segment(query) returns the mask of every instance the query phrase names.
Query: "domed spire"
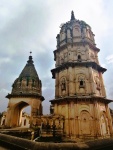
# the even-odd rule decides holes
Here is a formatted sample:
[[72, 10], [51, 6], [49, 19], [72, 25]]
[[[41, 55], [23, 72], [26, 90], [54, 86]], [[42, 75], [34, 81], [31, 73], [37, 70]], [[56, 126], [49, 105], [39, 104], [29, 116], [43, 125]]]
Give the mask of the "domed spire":
[[32, 58], [33, 59], [31, 55], [32, 52], [30, 52], [30, 55], [26, 65], [22, 71], [19, 77], [24, 77], [22, 76], [26, 77], [24, 76], [29, 77], [27, 76], [38, 78], [38, 75], [36, 69], [35, 71], [35, 67], [33, 63], [33, 62]]
[[71, 21], [74, 20], [75, 20], [74, 11], [71, 11]]
[[26, 65], [25, 66], [19, 76], [14, 82], [13, 84], [12, 93], [10, 94], [22, 94], [20, 95], [29, 94], [33, 95], [36, 94], [41, 95], [41, 88], [42, 86], [41, 81], [38, 76], [37, 72], [33, 63], [32, 57], [31, 54], [33, 52], [30, 52], [30, 55]]

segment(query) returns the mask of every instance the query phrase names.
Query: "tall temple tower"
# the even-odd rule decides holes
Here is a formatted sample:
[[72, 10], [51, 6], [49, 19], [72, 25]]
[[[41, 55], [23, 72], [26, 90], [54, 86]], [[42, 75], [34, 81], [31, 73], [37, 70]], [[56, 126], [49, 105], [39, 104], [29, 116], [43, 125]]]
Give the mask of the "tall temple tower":
[[51, 70], [53, 77], [55, 80], [55, 99], [50, 101], [51, 103], [51, 113], [55, 115], [62, 115], [65, 117], [64, 122], [64, 131], [65, 135], [74, 138], [83, 138], [84, 136], [91, 137], [109, 137], [112, 133], [112, 125], [110, 113], [108, 105], [112, 100], [106, 99], [106, 94], [102, 74], [107, 70], [99, 65], [98, 54], [99, 50], [96, 46], [93, 33], [90, 26], [86, 22], [82, 21], [76, 19], [72, 10], [70, 21], [67, 22], [61, 25], [60, 33], [57, 36], [57, 48], [54, 52], [54, 60], [56, 61], [55, 68]]
[[12, 92], [6, 96], [9, 100], [8, 108], [7, 109], [6, 122], [6, 126], [11, 127], [16, 127], [21, 126], [21, 121], [22, 111], [26, 106], [30, 106], [31, 108], [31, 114], [30, 125], [31, 127], [37, 123], [37, 117], [41, 115], [42, 115], [42, 102], [44, 99], [44, 97], [42, 95], [42, 85], [41, 81], [38, 76], [37, 72], [33, 63], [32, 57], [30, 54], [28, 62], [27, 63], [19, 76], [14, 82], [12, 86]]

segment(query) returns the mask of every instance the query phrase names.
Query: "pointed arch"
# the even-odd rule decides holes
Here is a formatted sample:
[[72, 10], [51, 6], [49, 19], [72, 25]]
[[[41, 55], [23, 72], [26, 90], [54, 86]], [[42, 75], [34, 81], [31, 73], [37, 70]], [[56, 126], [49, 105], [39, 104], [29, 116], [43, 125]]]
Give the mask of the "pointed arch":
[[22, 111], [25, 107], [29, 106], [29, 104], [23, 101], [20, 102], [14, 105], [14, 109], [13, 118], [12, 122], [13, 126], [20, 126], [21, 124]]
[[104, 137], [108, 134], [109, 134], [108, 121], [105, 113], [104, 110], [101, 114], [100, 121], [101, 135]]
[[90, 113], [88, 111], [84, 110], [82, 110], [80, 114], [80, 129], [81, 135], [87, 135], [91, 134], [90, 123]]
[[79, 88], [85, 88], [86, 84], [85, 85], [86, 80], [85, 82], [86, 78], [85, 74], [80, 73], [79, 75], [78, 73], [78, 76]]
[[66, 83], [66, 77], [63, 77], [60, 79], [61, 91], [66, 91], [67, 86]]

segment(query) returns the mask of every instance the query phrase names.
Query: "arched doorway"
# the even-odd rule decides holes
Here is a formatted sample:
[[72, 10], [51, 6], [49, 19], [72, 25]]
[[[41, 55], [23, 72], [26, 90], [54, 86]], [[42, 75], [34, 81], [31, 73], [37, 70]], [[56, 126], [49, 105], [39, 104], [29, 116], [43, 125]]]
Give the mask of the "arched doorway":
[[101, 119], [101, 135], [104, 136], [107, 134], [107, 124], [104, 113], [103, 116], [102, 114], [100, 121]]
[[82, 135], [89, 135], [90, 133], [90, 115], [88, 111], [83, 110], [82, 112], [81, 110], [80, 117], [80, 130]]
[[20, 126], [23, 127], [30, 127], [31, 111], [31, 106], [27, 106], [22, 109], [22, 114], [20, 118], [20, 123], [21, 121]]
[[13, 116], [11, 122], [11, 126], [16, 127], [21, 126], [22, 122], [22, 113], [24, 108], [28, 106], [29, 106], [29, 104], [23, 101], [22, 101], [18, 103], [14, 106], [13, 111], [13, 115], [12, 113]]
[[21, 118], [23, 110], [25, 107], [30, 106], [30, 122], [29, 120], [30, 126], [33, 126], [33, 122], [36, 122], [36, 117], [37, 117], [42, 114], [42, 103], [40, 99], [41, 98], [36, 96], [32, 97], [28, 96], [30, 97], [25, 96], [27, 97], [18, 97], [14, 98], [12, 97], [9, 102], [7, 111], [6, 120], [6, 126], [9, 127], [17, 127], [21, 126]]

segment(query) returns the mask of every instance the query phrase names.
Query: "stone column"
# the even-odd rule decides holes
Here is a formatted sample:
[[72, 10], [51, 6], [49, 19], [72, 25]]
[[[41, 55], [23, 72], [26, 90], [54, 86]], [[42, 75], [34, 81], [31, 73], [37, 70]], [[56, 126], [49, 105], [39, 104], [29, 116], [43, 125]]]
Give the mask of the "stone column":
[[70, 29], [67, 29], [67, 42], [70, 43], [72, 42], [72, 39]]
[[75, 134], [78, 139], [80, 133], [79, 132], [79, 116], [78, 112], [79, 108], [77, 107], [79, 107], [77, 103], [75, 103]]
[[70, 66], [68, 71], [69, 83], [69, 96], [73, 96], [74, 94], [74, 89], [73, 76], [74, 76], [73, 73], [73, 68], [71, 67]]
[[96, 101], [94, 106], [95, 118], [94, 117], [95, 121], [95, 137], [96, 135], [98, 139], [101, 135], [100, 123], [100, 119], [99, 106], [97, 101]]
[[12, 115], [11, 111], [12, 111], [10, 107], [6, 109], [8, 110], [7, 111], [5, 124], [7, 127], [10, 127], [11, 123], [11, 113]]
[[89, 73], [90, 79], [89, 83], [90, 81], [91, 92], [90, 90], [91, 94], [95, 94], [93, 95], [97, 94], [95, 93], [96, 91], [94, 78], [93, 73], [92, 67], [89, 67]]
[[100, 73], [101, 82], [102, 88], [101, 87], [102, 92], [102, 96], [105, 96], [106, 98], [106, 93], [104, 83], [102, 73]]
[[90, 61], [90, 58], [89, 47], [88, 45], [84, 46], [86, 47], [86, 51], [85, 56], [86, 54], [86, 60], [89, 61]]
[[59, 73], [56, 73], [55, 76], [56, 80], [55, 78], [55, 96], [56, 98], [59, 97]]
[[66, 109], [65, 113], [66, 111], [65, 118], [65, 126], [64, 131], [68, 137], [69, 135], [69, 111], [68, 113], [69, 109], [68, 102], [66, 105]]
[[20, 111], [19, 107], [14, 107], [14, 105], [11, 105], [9, 109], [8, 107], [6, 119], [6, 126], [11, 127], [17, 127], [19, 124], [19, 115]]

